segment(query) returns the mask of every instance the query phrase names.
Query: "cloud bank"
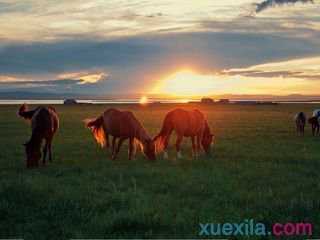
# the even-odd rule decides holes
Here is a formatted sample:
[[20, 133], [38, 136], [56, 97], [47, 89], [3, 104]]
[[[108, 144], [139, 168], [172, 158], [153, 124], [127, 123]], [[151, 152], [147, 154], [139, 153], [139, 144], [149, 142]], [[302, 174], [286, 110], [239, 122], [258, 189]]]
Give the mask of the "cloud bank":
[[256, 13], [259, 13], [271, 7], [275, 6], [279, 6], [288, 4], [305, 3], [303, 4], [310, 3], [314, 3], [314, 1], [312, 0], [266, 0], [260, 3], [256, 4]]

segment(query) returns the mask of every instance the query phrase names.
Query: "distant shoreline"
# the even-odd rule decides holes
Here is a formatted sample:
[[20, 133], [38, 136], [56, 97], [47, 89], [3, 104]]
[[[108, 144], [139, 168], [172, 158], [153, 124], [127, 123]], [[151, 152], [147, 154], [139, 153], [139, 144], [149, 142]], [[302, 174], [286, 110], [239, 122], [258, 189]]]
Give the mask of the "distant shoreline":
[[[266, 100], [268, 101], [262, 100], [236, 100], [230, 99], [228, 103], [212, 102], [214, 103], [201, 103], [200, 100], [184, 99], [183, 100], [179, 99], [150, 99], [149, 104], [154, 104], [152, 105], [161, 104], [197, 104], [197, 103], [205, 105], [231, 105], [235, 104], [252, 105], [257, 105], [280, 104], [320, 104], [320, 100], [301, 100], [299, 101], [295, 100], [289, 101], [291, 100], [278, 100], [272, 101]], [[40, 105], [44, 104], [63, 105], [65, 100], [55, 99], [0, 99], [0, 105], [17, 105], [25, 103], [30, 104], [40, 104]], [[139, 104], [139, 99], [122, 99], [94, 100], [90, 99], [84, 100], [80, 99], [76, 99], [78, 104], [135, 104]]]

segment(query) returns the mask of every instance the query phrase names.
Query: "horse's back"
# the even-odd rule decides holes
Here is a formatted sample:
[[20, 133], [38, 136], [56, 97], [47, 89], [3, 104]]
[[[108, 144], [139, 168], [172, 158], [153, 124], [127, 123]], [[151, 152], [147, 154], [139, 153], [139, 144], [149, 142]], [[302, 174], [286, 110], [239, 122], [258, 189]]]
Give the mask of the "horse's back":
[[132, 112], [128, 111], [122, 111], [112, 108], [105, 111], [103, 116], [104, 120], [104, 127], [107, 133], [113, 136], [118, 137], [134, 137], [136, 131], [142, 128], [142, 127], [140, 123], [136, 118]]
[[174, 127], [175, 131], [179, 134], [186, 136], [193, 136], [198, 134], [204, 127], [205, 120], [204, 116], [200, 111], [196, 109], [190, 111], [179, 108], [178, 108], [171, 111], [167, 114], [167, 117], [168, 121], [171, 121]]
[[296, 122], [300, 122], [305, 123], [306, 119], [306, 114], [305, 116], [304, 112], [300, 112], [296, 114], [294, 118], [294, 119]]
[[39, 107], [36, 111], [31, 121], [33, 130], [36, 131], [40, 132], [41, 135], [45, 135], [46, 136], [54, 134], [57, 130], [59, 126], [59, 120], [58, 116], [56, 112], [50, 108], [43, 107]]

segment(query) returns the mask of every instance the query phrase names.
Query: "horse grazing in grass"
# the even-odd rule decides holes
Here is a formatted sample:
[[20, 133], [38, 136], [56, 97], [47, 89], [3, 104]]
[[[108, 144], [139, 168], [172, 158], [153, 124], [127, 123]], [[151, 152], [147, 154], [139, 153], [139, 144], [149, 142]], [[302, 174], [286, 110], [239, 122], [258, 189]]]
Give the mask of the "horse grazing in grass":
[[52, 162], [52, 141], [55, 134], [59, 127], [59, 119], [56, 110], [52, 107], [39, 107], [33, 110], [28, 110], [28, 105], [24, 104], [19, 108], [18, 115], [23, 118], [31, 121], [32, 134], [30, 140], [24, 144], [27, 158], [27, 168], [38, 167], [41, 156], [41, 148], [43, 140], [45, 140], [45, 144], [43, 148], [43, 155], [42, 162], [44, 166], [46, 162], [47, 150], [49, 153], [49, 161]]
[[[109, 135], [113, 136], [112, 145], [112, 160], [116, 159], [122, 145], [125, 140], [129, 139], [129, 152], [128, 157], [131, 161], [136, 145], [140, 146], [143, 152], [149, 160], [156, 160], [155, 151], [155, 147], [151, 137], [147, 133], [140, 123], [133, 114], [132, 112], [128, 111], [121, 111], [112, 108], [105, 111], [102, 115], [97, 118], [93, 120], [85, 120], [86, 126], [92, 131], [93, 135], [97, 142], [102, 147], [109, 148]], [[119, 139], [117, 143], [115, 142]]]
[[306, 115], [302, 112], [300, 112], [296, 114], [294, 118], [296, 126], [296, 130], [299, 135], [304, 135], [304, 132], [306, 120]]
[[202, 146], [203, 150], [209, 155], [214, 136], [210, 131], [207, 121], [202, 113], [198, 110], [187, 111], [182, 109], [176, 109], [169, 112], [165, 117], [162, 128], [160, 132], [154, 139], [157, 151], [158, 152], [164, 151], [164, 157], [168, 158], [167, 150], [170, 137], [173, 131], [175, 131], [177, 135], [176, 144], [175, 143], [178, 158], [181, 158], [180, 147], [183, 137], [190, 137], [192, 142], [192, 150], [193, 154], [196, 158], [200, 152]]
[[319, 135], [319, 127], [320, 129], [319, 122], [319, 118], [318, 118], [314, 116], [314, 117], [309, 118], [308, 120], [309, 124], [311, 124], [312, 131], [312, 135], [315, 136], [315, 135]]

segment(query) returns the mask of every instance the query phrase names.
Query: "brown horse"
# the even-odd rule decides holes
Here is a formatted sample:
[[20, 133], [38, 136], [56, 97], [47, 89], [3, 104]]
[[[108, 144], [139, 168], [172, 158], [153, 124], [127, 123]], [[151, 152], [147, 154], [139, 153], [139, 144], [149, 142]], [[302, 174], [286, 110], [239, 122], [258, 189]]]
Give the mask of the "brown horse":
[[30, 140], [24, 144], [27, 157], [27, 168], [38, 167], [41, 156], [41, 148], [43, 140], [45, 140], [45, 144], [43, 148], [43, 156], [42, 161], [43, 165], [45, 165], [47, 153], [49, 150], [49, 161], [52, 161], [52, 141], [55, 134], [59, 127], [59, 119], [56, 110], [52, 107], [39, 107], [33, 110], [29, 111], [27, 105], [23, 104], [18, 111], [18, 115], [23, 118], [31, 121], [32, 134]]
[[214, 136], [210, 131], [207, 121], [202, 113], [198, 110], [187, 111], [182, 109], [176, 109], [169, 112], [165, 117], [162, 128], [160, 132], [154, 139], [157, 151], [158, 152], [164, 151], [164, 157], [167, 158], [168, 156], [166, 150], [167, 150], [170, 136], [174, 130], [177, 134], [176, 145], [175, 143], [178, 158], [181, 158], [180, 147], [183, 137], [190, 137], [192, 142], [192, 148], [193, 154], [196, 158], [200, 152], [202, 146], [203, 150], [209, 155], [210, 153], [211, 143], [213, 142]]
[[300, 135], [304, 135], [304, 132], [306, 120], [306, 115], [302, 112], [300, 112], [296, 114], [294, 118], [296, 125], [296, 130], [299, 136]]
[[319, 119], [316, 117], [312, 117], [308, 119], [309, 124], [311, 124], [312, 131], [312, 135], [314, 136], [319, 135], [319, 127], [320, 129], [319, 123]]
[[[92, 132], [97, 142], [102, 147], [109, 148], [109, 135], [113, 136], [112, 145], [112, 160], [116, 159], [122, 145], [125, 140], [129, 139], [129, 160], [131, 160], [136, 145], [140, 146], [144, 154], [151, 160], [155, 160], [155, 147], [153, 142], [151, 138], [147, 133], [140, 123], [133, 114], [132, 112], [128, 111], [121, 111], [112, 108], [105, 111], [102, 115], [97, 118], [93, 120], [85, 120], [87, 126]], [[118, 144], [115, 143], [119, 137]]]

